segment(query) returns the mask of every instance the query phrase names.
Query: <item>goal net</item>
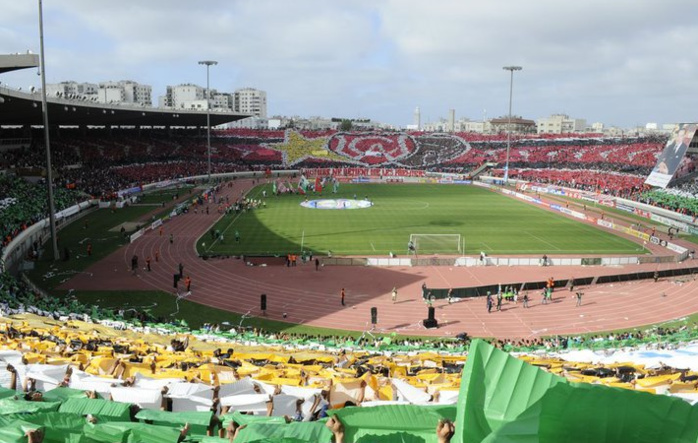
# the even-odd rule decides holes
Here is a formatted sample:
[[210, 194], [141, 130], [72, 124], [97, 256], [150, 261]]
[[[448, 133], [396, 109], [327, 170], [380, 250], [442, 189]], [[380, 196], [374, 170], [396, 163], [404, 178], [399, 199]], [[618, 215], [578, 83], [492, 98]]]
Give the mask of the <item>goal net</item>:
[[[462, 253], [461, 234], [411, 234], [408, 244], [408, 252], [420, 254], [434, 254], [438, 253], [443, 254], [457, 254]], [[415, 251], [409, 251], [411, 245]]]

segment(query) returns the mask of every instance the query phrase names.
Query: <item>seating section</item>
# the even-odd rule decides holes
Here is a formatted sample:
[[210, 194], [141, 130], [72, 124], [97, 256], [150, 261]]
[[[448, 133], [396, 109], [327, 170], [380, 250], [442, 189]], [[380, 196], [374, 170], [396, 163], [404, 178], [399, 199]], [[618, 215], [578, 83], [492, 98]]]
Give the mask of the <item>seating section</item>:
[[[331, 433], [323, 423], [326, 416], [351, 407], [370, 408], [457, 404], [465, 356], [460, 348], [414, 352], [401, 351], [394, 343], [370, 343], [366, 349], [326, 339], [300, 339], [232, 328], [222, 333], [217, 326], [208, 325], [197, 331], [150, 322], [126, 324], [123, 319], [102, 321], [100, 326], [77, 302], [66, 307], [32, 294], [5, 274], [2, 278], [3, 313], [0, 323], [0, 421], [5, 426], [0, 435], [11, 435], [7, 441], [20, 441], [27, 429], [37, 429], [49, 441], [67, 441], [71, 434], [88, 436], [94, 441], [216, 441], [237, 432], [241, 441], [256, 441], [250, 436], [256, 425], [238, 430], [241, 425], [255, 423], [281, 427], [297, 437], [299, 432], [316, 432], [315, 441], [330, 441]], [[572, 381], [654, 393], [689, 397], [698, 395], [698, 373], [661, 364], [648, 365], [625, 361], [605, 364], [569, 361], [549, 353], [555, 348], [624, 346], [661, 342], [665, 347], [673, 341], [695, 338], [697, 333], [684, 328], [604, 337], [549, 339], [547, 353], [523, 354], [519, 359]], [[512, 348], [512, 343], [494, 342], [495, 347]]]
[[[483, 165], [494, 164], [493, 175], [503, 177], [507, 154], [507, 134], [388, 132], [358, 132], [228, 129], [214, 131], [211, 141], [211, 172], [261, 171], [286, 168], [300, 168], [309, 177], [331, 174], [349, 177], [373, 177], [399, 181], [406, 177], [422, 177], [431, 171], [457, 173], [465, 177]], [[79, 192], [106, 200], [116, 199], [117, 191], [153, 182], [207, 174], [209, 170], [208, 149], [205, 133], [199, 130], [85, 129], [62, 128], [51, 140], [58, 211], [81, 198]], [[665, 136], [613, 138], [592, 134], [514, 136], [509, 154], [510, 177], [539, 183], [549, 183], [634, 199], [690, 215], [696, 215], [696, 185], [692, 174], [682, 179], [681, 187], [668, 191], [649, 191], [644, 183], [665, 143]], [[39, 186], [22, 183], [16, 179], [2, 179], [0, 186], [5, 190], [0, 208], [0, 220], [4, 244], [16, 236], [23, 228], [46, 216], [45, 191]], [[42, 131], [31, 132], [31, 147], [4, 152], [1, 166], [20, 175], [41, 176], [45, 162]]]
[[638, 199], [639, 201], [683, 214], [691, 216], [695, 219], [698, 214], [698, 185], [695, 181], [691, 181], [676, 189], [656, 190], [651, 190], [643, 192]]
[[[0, 274], [0, 441], [31, 441], [230, 441], [269, 441], [263, 437], [304, 437], [306, 441], [330, 441], [332, 434], [323, 422], [336, 411], [352, 408], [438, 405], [452, 415], [458, 396], [469, 338], [416, 340], [308, 336], [206, 324], [194, 330], [184, 323], [145, 314], [121, 312], [42, 296], [9, 275]], [[498, 163], [495, 175], [502, 175], [506, 154], [506, 136], [501, 134], [339, 133], [332, 131], [299, 131], [306, 140], [325, 139], [327, 150], [348, 160], [308, 156], [294, 164], [285, 164], [279, 145], [288, 139], [286, 131], [216, 130], [211, 149], [212, 173], [301, 166], [308, 178], [331, 175], [386, 178], [423, 177], [430, 170], [464, 173], [484, 163]], [[106, 196], [133, 185], [207, 173], [208, 147], [200, 131], [86, 131], [63, 129], [52, 145], [57, 175], [56, 210], [75, 204], [83, 195]], [[517, 137], [509, 155], [511, 177], [634, 198], [695, 217], [698, 188], [692, 180], [670, 191], [647, 191], [642, 185], [664, 143], [661, 138], [608, 139], [595, 135]], [[698, 374], [686, 368], [626, 362], [604, 364], [564, 360], [555, 351], [668, 346], [698, 339], [698, 329], [655, 328], [614, 335], [499, 340], [491, 343], [499, 349], [521, 352], [521, 360], [573, 381], [660, 394], [698, 395]], [[31, 224], [46, 216], [45, 187], [12, 176], [0, 176], [0, 219], [4, 245]], [[29, 150], [11, 152], [3, 158], [2, 166], [20, 172], [40, 169], [43, 163], [38, 136]]]
[[[288, 168], [363, 167], [390, 169], [397, 168], [461, 173], [466, 174], [484, 163], [505, 164], [507, 156], [507, 134], [383, 132], [339, 132], [328, 130], [314, 131], [228, 129], [214, 131], [211, 140], [212, 173]], [[209, 150], [205, 133], [198, 130], [173, 130], [99, 129], [81, 130], [63, 128], [52, 140], [53, 164], [57, 171], [56, 180], [62, 187], [71, 186], [96, 196], [110, 195], [119, 190], [168, 178], [207, 174]], [[665, 142], [663, 137], [610, 138], [595, 134], [576, 134], [514, 136], [509, 154], [510, 168], [538, 171], [534, 175], [547, 182], [564, 180], [553, 173], [557, 170], [589, 170], [595, 173], [620, 172], [638, 178], [616, 181], [612, 187], [625, 193], [636, 192], [637, 183], [651, 171]], [[44, 162], [42, 134], [38, 131], [32, 134], [32, 147], [8, 152], [1, 162], [5, 168], [30, 171], [43, 169]], [[305, 141], [321, 143], [308, 147]]]
[[[544, 184], [550, 184], [622, 197], [631, 198], [638, 192], [643, 190], [644, 178], [635, 175], [608, 171], [557, 169], [510, 169], [509, 178]], [[504, 169], [495, 169], [493, 174], [503, 176]]]
[[[46, 186], [28, 182], [20, 178], [4, 175], [0, 175], [0, 215], [0, 226], [2, 237], [2, 244], [3, 248], [19, 234], [29, 226], [48, 216], [48, 202]], [[84, 200], [84, 196], [79, 192], [63, 188], [56, 188], [54, 194], [55, 210], [59, 211]]]

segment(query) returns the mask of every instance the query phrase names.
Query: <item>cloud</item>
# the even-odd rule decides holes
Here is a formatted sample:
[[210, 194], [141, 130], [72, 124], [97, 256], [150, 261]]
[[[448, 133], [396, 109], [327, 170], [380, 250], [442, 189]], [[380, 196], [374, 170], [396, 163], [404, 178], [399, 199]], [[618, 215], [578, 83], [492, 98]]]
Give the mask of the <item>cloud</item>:
[[[388, 0], [340, 2], [251, 0], [194, 2], [183, 0], [96, 2], [91, 0], [44, 2], [48, 80], [100, 81], [130, 79], [153, 85], [153, 97], [164, 94], [165, 86], [189, 82], [204, 84], [206, 74], [196, 61], [211, 58], [220, 63], [211, 69], [211, 86], [228, 92], [245, 85], [267, 90], [270, 114], [367, 117], [394, 124], [410, 124], [414, 107], [420, 105], [424, 117], [436, 119], [454, 108], [459, 116], [481, 119], [485, 108], [489, 117], [507, 113], [509, 76], [501, 66], [515, 64], [525, 68], [514, 76], [514, 113], [533, 119], [564, 111], [574, 117], [629, 126], [650, 121], [665, 122], [695, 120], [691, 103], [698, 67], [691, 52], [698, 38], [694, 22], [698, 6], [678, 0], [657, 3], [650, 0], [587, 1], [581, 2], [497, 0], [478, 2]], [[3, 9], [4, 26], [0, 27], [0, 52], [39, 51], [35, 2], [12, 2]], [[3, 75], [1, 82], [38, 83], [36, 75], [24, 73]]]

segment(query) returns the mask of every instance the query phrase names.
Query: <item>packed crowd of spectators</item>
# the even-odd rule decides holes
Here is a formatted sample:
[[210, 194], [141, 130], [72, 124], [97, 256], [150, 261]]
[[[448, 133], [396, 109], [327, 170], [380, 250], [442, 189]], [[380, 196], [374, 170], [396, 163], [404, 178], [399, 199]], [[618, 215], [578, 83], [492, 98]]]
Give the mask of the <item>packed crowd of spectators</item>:
[[[136, 405], [123, 410], [134, 421], [143, 410], [181, 411], [191, 407], [211, 414], [198, 425], [198, 432], [244, 438], [246, 419], [240, 411], [250, 411], [291, 422], [306, 422], [325, 417], [330, 409], [390, 400], [421, 399], [434, 403], [453, 403], [463, 358], [437, 357], [435, 366], [407, 353], [426, 351], [462, 356], [469, 343], [468, 336], [442, 340], [331, 336], [266, 332], [260, 329], [212, 325], [193, 330], [183, 322], [154, 317], [146, 311], [103, 309], [76, 301], [44, 297], [5, 273], [0, 276], [0, 315], [32, 313], [62, 322], [52, 328], [6, 327], [0, 336], [0, 344], [22, 350], [16, 367], [8, 364], [7, 371], [14, 384], [7, 387], [25, 391], [27, 401], [35, 400], [37, 392], [45, 391], [49, 400], [58, 402], [45, 387], [67, 387], [87, 391], [81, 395], [97, 401], [101, 397]], [[150, 139], [137, 134], [103, 143], [97, 136], [76, 140], [59, 139], [55, 155], [61, 186], [56, 189], [57, 211], [78, 202], [80, 194], [69, 187], [100, 195], [137, 184], [206, 173], [206, 151], [195, 134], [183, 133], [163, 141], [151, 134]], [[600, 144], [590, 137], [571, 142], [553, 136], [512, 150], [510, 177], [624, 196], [642, 191], [643, 173], [650, 169], [662, 143], [649, 140]], [[656, 328], [616, 334], [491, 341], [503, 350], [524, 352], [652, 346], [661, 349], [698, 338], [696, 328]], [[431, 147], [412, 164], [370, 168], [334, 161], [318, 161], [318, 167], [342, 169], [344, 176], [424, 176], [424, 169], [412, 170], [412, 166], [436, 164], [453, 165], [454, 160], [503, 163], [502, 137], [484, 139], [461, 133], [462, 139], [481, 144], [458, 157], [459, 143], [436, 136], [424, 141]], [[46, 216], [45, 187], [14, 177], [0, 176], [0, 219], [4, 244], [28, 225]], [[212, 173], [245, 170], [260, 170], [279, 165], [276, 156], [263, 154], [267, 148], [252, 141], [266, 138], [267, 133], [241, 131], [246, 143], [230, 142], [240, 133], [230, 130], [217, 143]], [[78, 320], [115, 326], [122, 329], [173, 334], [169, 345], [77, 333], [68, 324]], [[693, 215], [697, 213], [696, 194], [690, 183], [681, 191], [654, 191], [641, 193], [642, 201]], [[240, 342], [246, 345], [285, 346], [295, 350], [329, 352], [325, 357], [301, 358], [239, 354], [234, 349]], [[5, 167], [33, 168], [42, 163], [41, 155], [24, 151], [5, 158]], [[188, 337], [229, 342], [229, 350], [193, 351]], [[66, 362], [54, 386], [34, 363]], [[341, 419], [330, 418], [324, 432], [341, 439]], [[187, 423], [181, 431], [161, 430], [181, 442], [191, 429]], [[439, 145], [447, 149], [448, 155], [427, 160]], [[439, 441], [447, 442], [453, 434], [451, 427]], [[307, 133], [307, 137], [326, 137], [333, 134]], [[86, 431], [79, 425], [76, 432], [96, 432], [93, 425]], [[624, 165], [624, 173], [614, 172], [616, 165]], [[142, 414], [141, 419], [152, 421], [154, 415]], [[416, 381], [401, 384], [398, 377]], [[40, 441], [41, 436], [32, 435], [29, 441]], [[91, 426], [102, 419], [91, 417]], [[441, 389], [450, 381], [453, 389]], [[109, 383], [94, 378], [107, 376]], [[283, 138], [277, 131], [268, 135]]]
[[638, 195], [637, 200], [644, 203], [659, 207], [693, 217], [695, 219], [698, 214], [698, 185], [693, 182], [688, 184], [681, 189], [662, 189], [648, 190]]
[[[460, 334], [454, 338], [400, 338], [393, 334], [381, 337], [363, 335], [358, 338], [345, 335], [313, 335], [305, 333], [274, 332], [254, 327], [213, 324], [204, 324], [192, 329], [185, 321], [170, 317], [152, 315], [149, 311], [132, 309], [122, 310], [84, 304], [73, 298], [63, 299], [43, 296], [6, 272], [0, 275], [0, 310], [3, 315], [31, 313], [57, 320], [82, 320], [99, 322], [121, 329], [143, 328], [149, 330], [200, 335], [238, 341], [251, 345], [259, 344], [270, 345], [288, 345], [309, 350], [334, 350], [349, 349], [373, 352], [421, 352], [434, 351], [457, 354], [466, 352], [471, 338], [466, 334]], [[508, 351], [523, 352], [542, 351], [557, 351], [567, 349], [604, 349], [645, 345], [670, 346], [674, 343], [698, 339], [698, 328], [651, 328], [620, 334], [566, 337], [541, 337], [526, 339], [508, 339], [490, 340], [493, 345]]]
[[[286, 132], [279, 130], [226, 129], [214, 131], [211, 141], [211, 167], [213, 173], [247, 170], [292, 168], [372, 166], [466, 173], [485, 163], [493, 163], [502, 166], [506, 160], [506, 134], [487, 135], [472, 133], [443, 134], [313, 131]], [[62, 129], [52, 139], [52, 162], [56, 171], [55, 180], [58, 185], [74, 187], [95, 196], [106, 195], [144, 183], [185, 176], [206, 174], [208, 170], [208, 150], [205, 134], [199, 130], [180, 130], [92, 129], [85, 131], [74, 129]], [[513, 141], [509, 159], [511, 168], [530, 170], [577, 170], [616, 171], [644, 178], [653, 167], [665, 141], [663, 137], [605, 138], [595, 134], [576, 135], [516, 136]], [[35, 131], [30, 139], [31, 147], [8, 151], [1, 162], [5, 168], [39, 170], [45, 165], [42, 134]], [[293, 151], [294, 142], [302, 150], [307, 149], [304, 141], [324, 140], [324, 155]], [[293, 163], [285, 163], [285, 151]], [[631, 180], [626, 183], [632, 188], [635, 184]], [[614, 189], [625, 184], [616, 182]]]
[[[443, 134], [307, 131], [293, 133], [277, 130], [228, 129], [214, 132], [211, 153], [211, 173], [290, 168], [336, 170], [347, 176], [423, 176], [426, 171], [443, 171], [467, 174], [482, 164], [497, 164], [496, 174], [503, 174], [502, 167], [506, 160], [506, 135], [489, 135], [465, 133]], [[60, 208], [64, 199], [74, 200], [64, 189], [80, 190], [94, 197], [112, 198], [116, 191], [154, 182], [208, 173], [208, 152], [205, 134], [199, 130], [95, 130], [62, 129], [52, 139], [54, 175]], [[585, 134], [581, 135], [515, 137], [510, 154], [510, 177], [633, 198], [688, 214], [696, 214], [696, 208], [690, 197], [680, 193], [644, 192], [643, 181], [653, 166], [666, 140], [661, 136], [611, 138]], [[3, 238], [5, 242], [27, 223], [37, 220], [46, 214], [43, 193], [30, 192], [24, 184], [14, 190], [25, 197], [6, 201], [9, 210], [3, 210]], [[35, 132], [29, 148], [7, 151], [2, 161], [4, 167], [19, 170], [40, 170], [44, 162], [41, 133]], [[276, 145], [292, 142], [293, 137], [309, 140], [326, 140], [326, 148], [339, 150], [331, 156], [306, 156], [291, 164], [284, 164], [283, 152]], [[372, 167], [359, 160], [371, 159], [394, 160]], [[27, 212], [26, 207], [35, 207], [39, 210]], [[0, 194], [13, 199], [13, 193]], [[341, 160], [342, 155], [348, 156], [346, 162]]]
[[[611, 171], [585, 170], [551, 169], [510, 169], [509, 178], [544, 184], [550, 184], [621, 197], [631, 197], [644, 188], [644, 178], [639, 176]], [[494, 175], [503, 176], [505, 170], [495, 169]]]
[[[38, 221], [48, 217], [47, 189], [45, 185], [38, 183], [31, 183], [21, 178], [8, 175], [0, 175], [0, 215], [0, 225], [3, 249], [9, 243], [21, 232]], [[59, 211], [82, 201], [86, 198], [83, 193], [63, 188], [54, 188], [55, 210]]]
[[[4, 432], [38, 430], [31, 441], [57, 441], [57, 435], [67, 430], [101, 441], [202, 441], [207, 436], [227, 437], [232, 441], [245, 441], [270, 423], [298, 434], [294, 422], [313, 432], [313, 441], [342, 441], [345, 413], [355, 407], [389, 407], [393, 405], [456, 405], [468, 341], [466, 337], [445, 343], [416, 340], [388, 343], [381, 339], [351, 341], [343, 337], [312, 337], [305, 335], [267, 332], [207, 324], [194, 331], [181, 324], [166, 324], [87, 307], [74, 300], [64, 304], [36, 294], [7, 275], [0, 275], [0, 308], [5, 319], [0, 326], [0, 404], [4, 410], [33, 414], [32, 426], [6, 419]], [[674, 392], [694, 392], [696, 376], [669, 366], [651, 367], [630, 363], [608, 366], [564, 360], [552, 354], [574, 348], [598, 350], [641, 347], [667, 350], [698, 337], [696, 327], [656, 327], [613, 334], [492, 341], [497, 348], [524, 353], [523, 359], [571, 380], [656, 392], [661, 388]], [[144, 425], [161, 434], [156, 440], [144, 433]], [[451, 426], [438, 442], [448, 442], [454, 431]], [[29, 313], [49, 318], [44, 322], [22, 314]], [[118, 326], [117, 331], [102, 326]]]

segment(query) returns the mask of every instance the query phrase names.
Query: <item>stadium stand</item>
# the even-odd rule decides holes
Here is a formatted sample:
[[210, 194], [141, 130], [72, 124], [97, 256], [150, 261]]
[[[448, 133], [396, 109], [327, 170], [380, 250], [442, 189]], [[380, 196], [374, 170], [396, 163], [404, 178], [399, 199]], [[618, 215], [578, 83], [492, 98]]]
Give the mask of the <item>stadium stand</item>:
[[[619, 435], [651, 431], [697, 437], [695, 410], [682, 400], [647, 393], [679, 395], [693, 402], [698, 394], [696, 369], [622, 362], [606, 363], [566, 360], [551, 353], [573, 349], [643, 348], [664, 350], [698, 338], [696, 328], [654, 328], [617, 334], [471, 342], [464, 340], [405, 340], [309, 336], [205, 325], [196, 330], [139, 311], [138, 315], [44, 297], [5, 273], [0, 278], [0, 401], [0, 441], [205, 441], [266, 442], [275, 441], [403, 441], [406, 436], [427, 441], [490, 441], [546, 431], [553, 441], [573, 441], [574, 430], [599, 420]], [[327, 138], [329, 151], [346, 154], [347, 161], [309, 157], [288, 165], [275, 145], [285, 142], [285, 131], [227, 130], [215, 132], [214, 172], [316, 166], [321, 169], [306, 171], [308, 177], [327, 176], [330, 168], [341, 168], [345, 176], [424, 176], [431, 170], [464, 172], [486, 162], [503, 163], [505, 135], [423, 135], [339, 134], [332, 131], [299, 132], [306, 139]], [[87, 134], [64, 128], [54, 142], [59, 209], [72, 204], [84, 193], [106, 197], [132, 185], [206, 173], [206, 153], [200, 133], [188, 130], [166, 135], [157, 131], [115, 130], [107, 139], [101, 131]], [[603, 139], [598, 135], [517, 139], [511, 158], [511, 177], [636, 198], [641, 201], [688, 214], [695, 215], [694, 191], [643, 192], [642, 181], [661, 150], [661, 139]], [[0, 218], [5, 242], [45, 215], [43, 188], [9, 176], [0, 178]], [[28, 174], [43, 164], [38, 136], [29, 148], [3, 157], [3, 167]], [[688, 424], [671, 429], [648, 410], [672, 411]], [[604, 404], [637, 404], [621, 419]], [[505, 397], [511, 406], [503, 415], [496, 403]], [[515, 361], [498, 350], [526, 352]], [[531, 416], [539, 423], [535, 429], [522, 418]], [[375, 142], [382, 139], [387, 143], [378, 154]], [[525, 389], [535, 383], [547, 389]], [[513, 383], [526, 378], [526, 385]]]
[[[583, 420], [599, 419], [598, 411], [588, 409], [598, 401], [631, 401], [637, 414], [649, 419], [653, 407], [669, 407], [691, 417], [697, 413], [686, 401], [665, 396], [632, 397], [612, 387], [633, 391], [670, 394], [691, 399], [698, 395], [696, 373], [663, 365], [648, 366], [624, 362], [605, 364], [569, 361], [550, 355], [521, 355], [517, 361], [478, 339], [471, 344], [468, 355], [431, 352], [411, 354], [370, 352], [363, 350], [308, 350], [293, 344], [266, 346], [236, 338], [221, 342], [214, 335], [168, 332], [156, 327], [131, 327], [117, 330], [94, 323], [91, 319], [54, 321], [27, 313], [3, 318], [0, 328], [0, 398], [3, 441], [22, 441], [26, 430], [38, 430], [45, 441], [139, 441], [143, 442], [218, 441], [227, 434], [234, 441], [285, 441], [281, 437], [320, 442], [337, 441], [362, 441], [360, 436], [381, 430], [371, 441], [396, 441], [404, 433], [430, 441], [450, 441], [451, 427], [445, 440], [437, 439], [438, 428], [451, 420], [465, 433], [461, 441], [480, 441], [471, 434], [511, 432], [504, 423], [518, 421], [516, 410], [527, 410], [535, 397], [548, 394], [541, 387], [562, 389], [543, 410], [574, 398], [575, 406], [590, 415]], [[624, 436], [643, 424], [629, 418], [614, 424], [614, 411], [602, 416]], [[498, 396], [507, 396], [509, 412], [488, 430], [475, 424], [495, 420]], [[556, 418], [555, 432], [562, 433], [581, 418], [577, 414]], [[538, 429], [520, 425], [517, 433]], [[684, 431], [695, 434], [695, 424]], [[662, 426], [656, 417], [651, 426]], [[87, 436], [90, 440], [78, 440], [77, 435]], [[467, 393], [469, 402], [461, 401]]]
[[[404, 133], [340, 133], [332, 131], [297, 131], [229, 129], [214, 132], [212, 140], [212, 173], [287, 168], [362, 167], [467, 173], [486, 163], [504, 164], [506, 153], [506, 138], [502, 135], [487, 135], [467, 133], [444, 134]], [[59, 185], [74, 187], [95, 196], [108, 195], [137, 183], [155, 182], [161, 179], [197, 175], [207, 171], [207, 150], [204, 135], [198, 130], [91, 129], [87, 130], [64, 128], [52, 140], [53, 163], [58, 172], [56, 180]], [[596, 187], [618, 195], [638, 194], [644, 178], [652, 168], [665, 140], [658, 137], [610, 138], [585, 134], [515, 138], [509, 163], [513, 170], [522, 171], [520, 177], [548, 183], [555, 182]], [[31, 132], [31, 147], [7, 152], [2, 161], [5, 168], [27, 176], [43, 166], [42, 134]], [[320, 141], [325, 147], [310, 152], [304, 141]], [[572, 183], [568, 176], [582, 170], [583, 183]], [[602, 186], [606, 179], [611, 185]]]
[[[2, 199], [0, 203], [0, 225], [2, 229], [1, 233], [3, 238], [2, 244], [3, 248], [22, 231], [31, 225], [48, 216], [47, 194], [46, 187], [38, 184], [33, 184], [17, 177], [0, 175], [0, 195]], [[60, 211], [79, 202], [83, 195], [79, 192], [62, 188], [57, 188], [55, 194], [56, 210]]]

